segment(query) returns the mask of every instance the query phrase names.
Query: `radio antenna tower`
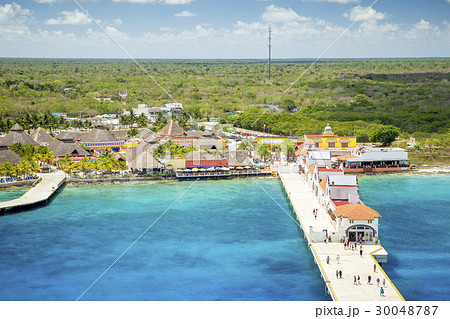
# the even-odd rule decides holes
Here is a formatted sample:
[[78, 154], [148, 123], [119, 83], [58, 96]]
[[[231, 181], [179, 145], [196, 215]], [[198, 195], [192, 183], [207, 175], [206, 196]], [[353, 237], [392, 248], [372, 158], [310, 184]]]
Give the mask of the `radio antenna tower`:
[[268, 66], [268, 70], [269, 82], [271, 79], [271, 36], [272, 30], [270, 24], [269, 26], [268, 31], [269, 39], [268, 37], [269, 42], [268, 49], [269, 49]]
[[127, 95], [128, 97], [127, 91], [123, 91], [119, 92], [119, 95], [122, 99], [122, 104], [123, 110], [125, 113], [126, 109], [126, 101]]

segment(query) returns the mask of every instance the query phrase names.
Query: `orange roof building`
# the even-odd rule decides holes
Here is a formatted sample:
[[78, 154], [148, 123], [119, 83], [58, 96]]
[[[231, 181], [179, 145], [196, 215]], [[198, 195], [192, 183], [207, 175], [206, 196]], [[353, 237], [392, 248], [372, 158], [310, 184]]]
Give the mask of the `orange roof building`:
[[342, 217], [347, 218], [353, 220], [374, 220], [374, 218], [380, 218], [381, 216], [379, 213], [371, 208], [360, 203], [353, 203], [345, 205], [339, 206], [334, 212], [337, 217]]
[[337, 223], [337, 227], [341, 238], [347, 237], [351, 242], [377, 242], [378, 232], [378, 219], [382, 217], [377, 211], [361, 203], [351, 203], [339, 206], [332, 212]]

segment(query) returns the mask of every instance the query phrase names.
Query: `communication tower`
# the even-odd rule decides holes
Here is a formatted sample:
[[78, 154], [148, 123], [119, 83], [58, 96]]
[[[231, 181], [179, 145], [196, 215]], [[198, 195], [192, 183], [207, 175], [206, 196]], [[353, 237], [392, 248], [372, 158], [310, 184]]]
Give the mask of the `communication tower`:
[[269, 82], [271, 78], [271, 36], [272, 30], [270, 24], [269, 26], [268, 31], [269, 39], [268, 37], [269, 42], [268, 49], [269, 49], [268, 66], [268, 72]]
[[122, 103], [124, 113], [126, 110], [126, 99], [128, 95], [127, 91], [121, 91], [120, 93], [119, 91], [119, 95], [122, 99]]

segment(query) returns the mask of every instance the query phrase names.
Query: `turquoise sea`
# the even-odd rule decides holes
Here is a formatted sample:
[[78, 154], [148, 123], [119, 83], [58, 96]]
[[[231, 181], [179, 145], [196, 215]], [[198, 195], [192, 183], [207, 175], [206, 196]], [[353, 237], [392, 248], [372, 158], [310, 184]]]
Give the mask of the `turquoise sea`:
[[288, 215], [263, 192], [256, 182], [269, 191], [288, 213], [292, 213], [278, 179], [246, 179], [225, 181], [173, 182], [169, 183], [104, 185], [75, 187], [67, 185], [48, 206], [17, 214], [0, 217], [0, 300], [76, 300], [189, 186], [193, 185], [104, 276], [83, 296], [80, 300], [321, 300], [325, 298], [324, 287], [301, 232]]
[[[0, 216], [0, 300], [75, 300], [87, 290], [80, 300], [325, 300], [324, 286], [302, 233], [288, 215], [263, 192], [257, 183], [264, 187], [289, 214], [293, 214], [281, 184], [278, 179], [243, 179], [224, 181], [173, 182], [169, 183], [100, 185], [90, 186], [66, 186], [49, 205], [20, 213]], [[450, 252], [446, 236], [450, 229], [448, 192], [450, 184], [449, 175], [392, 175], [360, 177], [360, 191], [363, 201], [381, 213], [380, 240], [389, 253], [389, 262], [383, 267], [406, 300], [450, 300], [450, 289], [447, 284], [446, 273]], [[108, 267], [166, 210], [164, 215], [107, 271]], [[190, 186], [185, 195], [168, 210], [170, 205]]]
[[448, 238], [450, 231], [450, 174], [435, 174], [431, 175], [395, 175], [359, 177], [360, 195], [364, 203], [378, 211], [382, 216], [379, 228], [381, 243], [389, 253], [388, 262], [383, 268], [406, 300], [450, 300], [450, 287], [448, 283], [448, 263], [450, 259], [450, 246]]

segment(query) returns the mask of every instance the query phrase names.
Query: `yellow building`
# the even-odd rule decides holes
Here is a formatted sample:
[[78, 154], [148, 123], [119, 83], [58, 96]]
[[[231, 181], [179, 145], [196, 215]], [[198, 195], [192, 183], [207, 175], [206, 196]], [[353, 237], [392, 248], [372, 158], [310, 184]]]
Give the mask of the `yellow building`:
[[312, 140], [314, 143], [316, 148], [335, 149], [356, 148], [356, 136], [339, 136], [333, 133], [332, 129], [328, 124], [325, 128], [322, 135], [305, 135], [305, 140]]
[[301, 139], [293, 138], [289, 138], [286, 136], [257, 136], [256, 143], [259, 145], [263, 145], [272, 151], [276, 151], [281, 149], [282, 143], [286, 140], [290, 140], [294, 146], [295, 147], [301, 145], [303, 141]]

